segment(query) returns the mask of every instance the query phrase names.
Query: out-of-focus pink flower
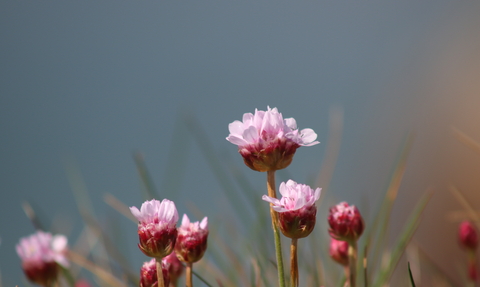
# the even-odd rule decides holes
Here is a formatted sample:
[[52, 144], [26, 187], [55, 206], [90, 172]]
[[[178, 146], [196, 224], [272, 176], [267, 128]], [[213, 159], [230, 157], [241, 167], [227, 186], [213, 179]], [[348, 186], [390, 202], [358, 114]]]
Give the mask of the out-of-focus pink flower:
[[36, 233], [28, 237], [21, 238], [20, 242], [16, 246], [17, 253], [22, 261], [22, 269], [29, 280], [37, 284], [44, 286], [50, 286], [57, 278], [59, 270], [58, 265], [59, 264], [65, 267], [69, 267], [69, 263], [65, 256], [67, 249], [67, 238], [62, 235], [58, 235], [52, 236], [52, 234], [41, 231], [37, 231]]
[[358, 209], [353, 205], [349, 206], [347, 202], [342, 202], [337, 205], [330, 208], [328, 219], [330, 227], [329, 232], [332, 237], [338, 240], [349, 241], [356, 241], [360, 237], [363, 232], [364, 228], [364, 222], [362, 217]]
[[178, 279], [183, 273], [185, 268], [178, 258], [177, 257], [175, 252], [172, 252], [171, 254], [162, 259], [162, 263], [163, 261], [166, 266], [168, 266], [168, 271], [170, 278], [170, 282], [175, 286]]
[[315, 225], [317, 208], [316, 210], [315, 202], [320, 198], [321, 188], [317, 188], [315, 191], [307, 185], [303, 184], [299, 184], [292, 180], [280, 183], [279, 191], [283, 197], [280, 200], [266, 195], [262, 195], [262, 199], [272, 204], [272, 208], [279, 213], [279, 225], [281, 230], [284, 235], [290, 238], [302, 238], [308, 236], [313, 230]]
[[329, 250], [330, 256], [333, 260], [340, 264], [344, 266], [348, 266], [349, 261], [348, 256], [348, 242], [344, 241], [337, 240], [333, 238], [330, 238], [330, 246]]
[[282, 114], [278, 112], [277, 108], [271, 109], [269, 106], [266, 111], [255, 110], [255, 114], [249, 113], [244, 113], [242, 121], [235, 121], [229, 124], [229, 135], [226, 139], [239, 147], [239, 152], [242, 156], [246, 165], [252, 169], [260, 172], [277, 170], [285, 168], [290, 164], [297, 148], [301, 146], [310, 146], [320, 143], [316, 141], [317, 135], [312, 129], [306, 129], [298, 130], [295, 119], [291, 118], [283, 119]]
[[165, 199], [161, 202], [154, 199], [143, 203], [140, 210], [135, 207], [130, 207], [132, 214], [139, 220], [138, 229], [139, 240], [140, 242], [138, 245], [141, 251], [147, 256], [157, 258], [162, 258], [170, 254], [174, 249], [177, 233], [176, 225], [178, 220], [178, 214], [174, 202]]
[[[158, 281], [156, 264], [156, 260], [157, 259], [153, 258], [149, 261], [144, 263], [140, 271], [140, 287], [158, 287]], [[169, 286], [170, 282], [170, 277], [168, 271], [168, 264], [162, 260], [162, 271], [164, 279], [164, 286]]]
[[469, 221], [465, 221], [460, 224], [458, 234], [460, 245], [465, 248], [471, 250], [476, 250], [478, 246], [478, 234], [473, 224]]
[[181, 225], [178, 230], [177, 242], [175, 246], [175, 252], [179, 260], [183, 262], [192, 263], [196, 262], [202, 258], [206, 250], [207, 246], [208, 228], [208, 224], [207, 217], [204, 217], [201, 222], [191, 222], [186, 214], [184, 214]]

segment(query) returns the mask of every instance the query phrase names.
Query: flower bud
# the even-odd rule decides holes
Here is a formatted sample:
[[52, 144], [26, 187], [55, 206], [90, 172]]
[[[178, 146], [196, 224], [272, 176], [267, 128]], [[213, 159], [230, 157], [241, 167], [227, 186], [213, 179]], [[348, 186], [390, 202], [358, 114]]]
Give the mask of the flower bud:
[[203, 256], [207, 248], [208, 226], [207, 216], [200, 223], [198, 222], [191, 223], [187, 215], [184, 214], [181, 225], [178, 230], [177, 241], [175, 247], [175, 252], [179, 260], [183, 262], [189, 263], [193, 263], [199, 261]]
[[274, 210], [278, 212], [278, 224], [283, 234], [287, 237], [294, 239], [303, 238], [307, 236], [313, 231], [316, 221], [316, 210], [315, 202], [320, 198], [321, 188], [317, 188], [315, 191], [307, 185], [303, 184], [299, 184], [292, 180], [280, 184], [279, 190], [282, 195], [281, 200], [264, 195], [262, 198], [263, 200], [271, 203]]
[[59, 271], [59, 264], [67, 267], [69, 264], [65, 256], [67, 248], [67, 240], [65, 236], [61, 235], [52, 236], [51, 234], [41, 231], [37, 231], [35, 234], [21, 239], [19, 244], [16, 245], [16, 251], [22, 261], [22, 268], [26, 276], [30, 281], [42, 286], [51, 286], [57, 279]]
[[281, 113], [275, 108], [268, 107], [268, 111], [263, 111], [255, 110], [255, 114], [247, 113], [243, 114], [243, 122], [235, 121], [229, 125], [230, 135], [226, 138], [230, 142], [237, 145], [246, 165], [254, 170], [262, 172], [279, 170], [285, 168], [290, 164], [297, 149], [301, 146], [310, 146], [320, 143], [316, 140], [317, 134], [311, 129], [304, 129], [300, 131], [297, 128], [296, 121], [292, 118], [284, 119]]
[[162, 259], [162, 263], [163, 261], [167, 267], [168, 265], [168, 271], [170, 279], [170, 282], [175, 286], [178, 279], [181, 276], [185, 269], [183, 265], [179, 260], [177, 257], [175, 252], [172, 252], [171, 254]]
[[139, 220], [138, 229], [139, 240], [140, 242], [138, 245], [141, 251], [147, 256], [157, 258], [162, 258], [170, 254], [174, 249], [177, 233], [176, 224], [178, 220], [178, 214], [175, 205], [172, 201], [165, 199], [160, 203], [159, 201], [154, 199], [154, 200], [144, 202], [139, 210], [135, 207], [131, 207], [130, 209], [133, 215]]
[[[156, 260], [157, 259], [153, 258], [149, 261], [144, 263], [140, 271], [140, 287], [158, 287], [158, 280], [156, 264]], [[170, 283], [170, 279], [168, 271], [168, 263], [164, 263], [162, 259], [162, 270], [164, 281], [164, 286], [169, 286]]]
[[474, 226], [471, 222], [467, 221], [465, 221], [460, 224], [458, 234], [459, 241], [461, 246], [469, 250], [476, 250], [478, 245], [478, 235], [476, 230]]
[[330, 238], [330, 246], [329, 250], [330, 256], [333, 260], [340, 264], [344, 266], [348, 266], [349, 261], [348, 256], [348, 242], [344, 241], [337, 240], [333, 238]]
[[357, 241], [363, 232], [364, 228], [364, 223], [363, 219], [358, 210], [354, 205], [349, 206], [347, 202], [342, 202], [337, 205], [330, 208], [328, 220], [330, 227], [329, 232], [332, 237], [338, 240], [347, 241]]

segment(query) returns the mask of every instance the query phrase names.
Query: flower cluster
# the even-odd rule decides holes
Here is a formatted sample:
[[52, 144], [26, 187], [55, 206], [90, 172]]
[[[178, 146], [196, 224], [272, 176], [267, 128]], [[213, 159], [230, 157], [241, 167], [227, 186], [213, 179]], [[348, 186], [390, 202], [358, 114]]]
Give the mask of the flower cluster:
[[262, 199], [272, 204], [272, 208], [279, 213], [279, 225], [281, 230], [284, 235], [290, 238], [303, 238], [309, 235], [313, 230], [315, 225], [317, 208], [316, 210], [315, 202], [320, 198], [321, 188], [317, 188], [315, 191], [307, 185], [303, 184], [299, 184], [292, 180], [285, 181], [280, 184], [279, 190], [282, 196], [281, 200], [264, 195]]
[[363, 232], [364, 228], [364, 222], [362, 217], [358, 209], [353, 205], [350, 206], [347, 202], [342, 202], [337, 205], [330, 208], [330, 212], [328, 218], [328, 222], [330, 226], [329, 232], [330, 236], [338, 240], [353, 242], [351, 241], [357, 241]]
[[188, 263], [192, 263], [196, 262], [202, 258], [206, 250], [207, 246], [208, 228], [208, 224], [207, 217], [204, 217], [201, 222], [191, 222], [186, 214], [184, 214], [181, 225], [178, 229], [178, 240], [175, 246], [175, 252], [177, 256], [180, 261]]
[[[140, 282], [139, 287], [158, 287], [158, 281], [157, 272], [156, 261], [153, 257], [150, 261], [144, 262], [141, 268], [140, 273]], [[162, 260], [162, 270], [164, 282], [164, 286], [169, 286], [170, 282], [170, 276], [168, 270], [170, 264]]]
[[65, 255], [67, 248], [67, 238], [62, 235], [57, 235], [53, 236], [49, 233], [41, 231], [37, 231], [36, 233], [28, 237], [21, 238], [20, 242], [16, 246], [16, 251], [22, 261], [22, 267], [25, 274], [29, 280], [42, 286], [49, 286], [56, 281], [59, 271], [58, 264], [68, 268], [69, 263]]
[[291, 118], [284, 119], [281, 113], [275, 108], [268, 107], [267, 111], [255, 110], [255, 114], [249, 113], [244, 113], [242, 121], [235, 121], [229, 124], [229, 135], [226, 139], [232, 143], [237, 145], [246, 165], [252, 169], [261, 172], [279, 170], [287, 167], [291, 162], [296, 149], [301, 146], [310, 146], [320, 143], [316, 141], [317, 134], [311, 129], [298, 130], [295, 119]]

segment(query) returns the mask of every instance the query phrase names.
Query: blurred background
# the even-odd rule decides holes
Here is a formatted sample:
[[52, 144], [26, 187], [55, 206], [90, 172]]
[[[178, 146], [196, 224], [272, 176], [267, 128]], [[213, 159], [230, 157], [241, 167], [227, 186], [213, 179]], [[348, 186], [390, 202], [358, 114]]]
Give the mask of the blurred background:
[[[66, 234], [73, 245], [81, 235], [84, 227], [77, 205], [86, 205], [85, 195], [90, 196], [91, 206], [99, 220], [115, 219], [119, 225], [132, 268], [136, 271], [146, 259], [137, 249], [136, 225], [121, 215], [104, 201], [105, 194], [110, 194], [128, 206], [140, 206], [144, 199], [133, 153], [141, 154], [160, 195], [175, 201], [179, 212], [210, 217], [211, 228], [223, 229], [222, 220], [233, 208], [250, 210], [241, 199], [234, 207], [227, 198], [225, 190], [211, 157], [212, 152], [218, 157], [218, 166], [228, 177], [235, 169], [243, 172], [260, 198], [265, 192], [265, 174], [252, 171], [244, 166], [235, 146], [226, 141], [229, 123], [258, 108], [277, 107], [284, 117], [295, 117], [299, 128], [313, 128], [322, 144], [298, 150], [290, 167], [280, 173], [277, 181], [291, 179], [324, 187], [316, 232], [325, 235], [328, 206], [344, 200], [359, 206], [366, 219], [372, 220], [373, 210], [384, 192], [408, 134], [414, 133], [413, 144], [391, 220], [390, 238], [394, 240], [417, 200], [428, 188], [435, 191], [412, 242], [454, 283], [464, 277], [465, 254], [457, 247], [456, 232], [463, 208], [449, 190], [452, 185], [462, 192], [474, 206], [478, 205], [480, 182], [480, 154], [460, 141], [454, 127], [480, 143], [480, 3], [476, 1], [312, 1], [294, 2], [282, 1], [236, 2], [208, 1], [144, 1], [126, 2], [2, 1], [0, 5], [0, 262], [1, 280], [5, 286], [25, 285], [15, 246], [21, 237], [29, 235], [35, 230], [21, 206], [28, 201], [49, 230]], [[414, 269], [419, 282], [435, 282], [421, 264]], [[328, 171], [318, 178], [321, 168]]]

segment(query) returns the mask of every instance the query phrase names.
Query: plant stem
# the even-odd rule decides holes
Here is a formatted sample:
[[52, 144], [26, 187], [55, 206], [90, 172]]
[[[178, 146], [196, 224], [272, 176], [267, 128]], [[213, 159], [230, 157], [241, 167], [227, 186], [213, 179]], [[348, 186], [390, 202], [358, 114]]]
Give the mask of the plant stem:
[[290, 282], [291, 287], [298, 287], [299, 285], [298, 267], [297, 250], [297, 240], [299, 239], [293, 238], [292, 239], [290, 250], [290, 263], [291, 267], [290, 274], [291, 275]]
[[167, 287], [169, 286], [165, 286], [164, 281], [162, 266], [162, 258], [156, 258], [156, 263], [157, 277], [158, 287]]
[[356, 285], [356, 276], [357, 248], [357, 244], [355, 240], [353, 240], [348, 242], [349, 244], [348, 248], [349, 264], [349, 281], [350, 287], [355, 287]]
[[[279, 287], [285, 287], [284, 273], [282, 253], [281, 247], [280, 234], [278, 226], [278, 220], [277, 213], [273, 209], [271, 204], [270, 206], [270, 211], [272, 222], [272, 226], [274, 234], [275, 246], [277, 265], [278, 278], [279, 282]], [[269, 197], [276, 198], [275, 177], [275, 171], [267, 171], [267, 189]]]
[[193, 287], [192, 278], [192, 267], [193, 263], [186, 263], [186, 286], [189, 287]]

